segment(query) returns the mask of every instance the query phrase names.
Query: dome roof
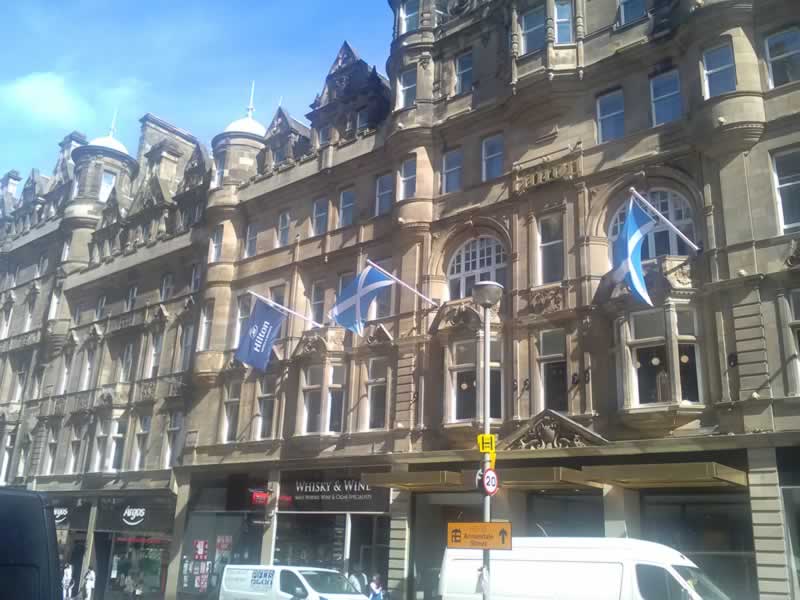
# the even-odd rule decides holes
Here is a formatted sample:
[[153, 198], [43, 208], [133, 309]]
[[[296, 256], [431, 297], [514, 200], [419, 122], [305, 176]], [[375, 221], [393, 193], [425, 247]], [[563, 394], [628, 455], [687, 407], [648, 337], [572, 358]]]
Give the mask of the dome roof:
[[102, 147], [114, 150], [121, 153], [128, 154], [126, 147], [116, 139], [109, 135], [109, 136], [98, 137], [90, 141], [88, 145]]
[[224, 131], [226, 133], [243, 133], [255, 135], [260, 137], [264, 137], [266, 133], [266, 127], [254, 119], [250, 116], [248, 116], [234, 121], [227, 126]]

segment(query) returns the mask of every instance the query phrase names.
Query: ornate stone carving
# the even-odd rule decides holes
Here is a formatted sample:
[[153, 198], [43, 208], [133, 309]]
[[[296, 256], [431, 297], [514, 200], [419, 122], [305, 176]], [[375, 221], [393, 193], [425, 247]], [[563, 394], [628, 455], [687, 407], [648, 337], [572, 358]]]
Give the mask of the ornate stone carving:
[[365, 343], [369, 346], [374, 346], [392, 344], [394, 340], [391, 335], [383, 325], [380, 324], [371, 326], [365, 337]]
[[608, 440], [576, 422], [550, 409], [546, 409], [531, 419], [516, 432], [499, 443], [501, 449], [510, 450], [533, 450], [575, 448], [608, 444]]
[[515, 165], [512, 170], [512, 190], [514, 194], [521, 194], [531, 189], [556, 181], [573, 179], [582, 175], [582, 155], [573, 153], [567, 156], [557, 159], [546, 157], [535, 164], [531, 166]]
[[453, 327], [465, 327], [471, 329], [478, 330], [481, 325], [481, 318], [478, 312], [470, 305], [463, 304], [454, 307], [446, 314], [445, 319], [446, 323]]
[[532, 289], [528, 290], [529, 298], [529, 310], [536, 314], [545, 314], [559, 311], [564, 308], [564, 300], [562, 287], [550, 287], [542, 289]]
[[688, 288], [692, 286], [691, 268], [688, 262], [684, 262], [684, 263], [673, 269], [666, 270], [665, 275], [667, 280], [673, 288]]
[[790, 255], [786, 258], [785, 263], [789, 268], [800, 266], [800, 241], [796, 240], [792, 240], [792, 244], [791, 251]]

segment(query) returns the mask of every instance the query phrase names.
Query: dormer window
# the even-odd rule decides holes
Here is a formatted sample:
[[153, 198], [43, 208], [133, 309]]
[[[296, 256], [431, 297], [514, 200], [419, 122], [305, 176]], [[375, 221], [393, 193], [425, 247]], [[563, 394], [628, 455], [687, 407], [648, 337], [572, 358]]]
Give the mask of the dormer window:
[[400, 33], [403, 34], [417, 30], [419, 27], [419, 12], [420, 4], [419, 0], [406, 0], [402, 3], [400, 16], [401, 22], [401, 28]]
[[286, 161], [286, 153], [284, 147], [278, 147], [273, 149], [274, 164], [278, 165]]
[[104, 204], [106, 203], [116, 183], [116, 174], [111, 171], [104, 170], [103, 173], [99, 196], [99, 201]]
[[331, 141], [331, 127], [328, 125], [319, 128], [319, 142], [320, 146], [328, 145]]

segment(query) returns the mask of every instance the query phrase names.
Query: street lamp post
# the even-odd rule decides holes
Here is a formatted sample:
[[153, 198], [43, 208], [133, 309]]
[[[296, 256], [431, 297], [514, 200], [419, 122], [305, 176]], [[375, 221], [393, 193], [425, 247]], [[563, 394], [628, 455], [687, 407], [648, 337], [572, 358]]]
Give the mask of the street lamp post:
[[[490, 309], [500, 301], [504, 289], [501, 284], [491, 281], [482, 281], [474, 284], [472, 296], [474, 303], [482, 307], [483, 331], [482, 349], [483, 359], [482, 403], [483, 409], [483, 434], [491, 435], [490, 418], [491, 407], [490, 386]], [[490, 550], [483, 550], [483, 583], [482, 590], [483, 600], [489, 600], [489, 576]], [[483, 522], [491, 522], [491, 496], [484, 492], [483, 505]], [[487, 452], [483, 456], [483, 463], [482, 472], [485, 473], [491, 467], [491, 454]]]

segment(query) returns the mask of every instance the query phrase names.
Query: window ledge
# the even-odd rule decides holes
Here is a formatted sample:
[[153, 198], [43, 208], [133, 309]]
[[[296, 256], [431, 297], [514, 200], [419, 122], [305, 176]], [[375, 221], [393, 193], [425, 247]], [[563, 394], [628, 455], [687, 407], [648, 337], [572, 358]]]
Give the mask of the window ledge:
[[698, 420], [707, 409], [703, 403], [692, 403], [684, 401], [679, 403], [655, 403], [620, 409], [620, 419], [626, 426], [639, 431], [645, 432], [649, 435], [659, 436]]

